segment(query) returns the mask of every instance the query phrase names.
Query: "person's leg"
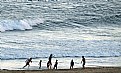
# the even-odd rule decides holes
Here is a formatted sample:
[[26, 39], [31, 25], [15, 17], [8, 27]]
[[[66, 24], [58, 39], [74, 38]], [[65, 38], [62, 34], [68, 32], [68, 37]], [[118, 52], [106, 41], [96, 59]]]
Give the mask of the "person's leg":
[[50, 65], [50, 70], [52, 66], [53, 65]]
[[28, 69], [30, 66], [31, 65], [28, 65]]
[[49, 69], [49, 66], [46, 67]]
[[85, 68], [84, 64], [85, 65], [83, 62], [83, 68]]
[[56, 68], [57, 70], [57, 65]]
[[26, 64], [26, 65], [22, 67], [24, 68], [28, 65]]
[[73, 66], [70, 66], [70, 70], [71, 68]]
[[41, 69], [41, 65], [40, 64], [39, 69]]
[[39, 68], [40, 70], [40, 65]]

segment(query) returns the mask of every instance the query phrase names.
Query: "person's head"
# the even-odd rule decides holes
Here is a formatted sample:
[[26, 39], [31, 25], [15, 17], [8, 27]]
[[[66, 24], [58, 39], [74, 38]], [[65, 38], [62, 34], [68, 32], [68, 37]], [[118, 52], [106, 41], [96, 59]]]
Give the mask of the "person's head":
[[32, 58], [29, 59], [32, 60]]
[[49, 55], [52, 56], [52, 54]]
[[84, 58], [84, 56], [81, 57]]
[[73, 59], [70, 61], [73, 62]]
[[56, 62], [58, 61], [57, 59]]
[[42, 60], [39, 61], [42, 62]]

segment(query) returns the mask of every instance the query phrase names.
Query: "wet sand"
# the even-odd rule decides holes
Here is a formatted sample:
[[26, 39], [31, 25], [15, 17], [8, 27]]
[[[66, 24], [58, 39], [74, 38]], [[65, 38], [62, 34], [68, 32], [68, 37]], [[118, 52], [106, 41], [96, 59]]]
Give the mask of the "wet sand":
[[121, 73], [121, 67], [89, 67], [84, 69], [80, 68], [77, 68], [69, 70], [71, 69], [64, 69], [52, 70], [54, 69], [48, 70], [0, 70], [0, 73]]

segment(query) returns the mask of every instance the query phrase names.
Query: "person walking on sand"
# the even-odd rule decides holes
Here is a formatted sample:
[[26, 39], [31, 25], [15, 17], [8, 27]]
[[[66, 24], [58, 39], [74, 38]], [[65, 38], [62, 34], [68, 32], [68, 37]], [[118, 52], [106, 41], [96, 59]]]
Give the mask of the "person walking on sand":
[[52, 59], [52, 54], [50, 54], [49, 59], [50, 64]]
[[51, 70], [52, 63], [51, 61], [52, 59], [52, 54], [50, 54], [49, 59], [49, 63], [48, 64]]
[[86, 62], [84, 56], [82, 56], [82, 60], [81, 62], [82, 64], [83, 62], [82, 67], [85, 68], [85, 64]]
[[26, 62], [25, 60], [26, 64], [23, 68], [25, 68], [28, 64], [28, 69], [30, 67], [30, 63], [29, 65], [30, 61], [32, 64], [32, 58], [29, 58], [31, 59], [27, 59]]
[[54, 69], [56, 68], [57, 70], [58, 60], [56, 60], [53, 70]]
[[41, 69], [41, 64], [42, 60], [40, 60], [39, 65], [39, 69]]
[[70, 69], [73, 69], [74, 63], [72, 58], [70, 65]]

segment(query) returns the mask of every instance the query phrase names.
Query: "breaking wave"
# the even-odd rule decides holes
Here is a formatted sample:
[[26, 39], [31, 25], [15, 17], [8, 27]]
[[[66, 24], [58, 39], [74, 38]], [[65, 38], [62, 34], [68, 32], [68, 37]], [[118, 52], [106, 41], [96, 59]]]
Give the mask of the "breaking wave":
[[[92, 27], [107, 26], [121, 26], [121, 20], [120, 22], [121, 18], [121, 15], [113, 15], [111, 16], [107, 16], [95, 18], [85, 19], [69, 18], [62, 21], [63, 20], [58, 21], [56, 20], [44, 20], [39, 18], [37, 19], [30, 19], [16, 20], [17, 19], [13, 20], [1, 20], [0, 23], [0, 32], [2, 32], [14, 30], [29, 30], [33, 29], [34, 25], [35, 26], [39, 28], [45, 28], [43, 29], [50, 28], [60, 27], [59, 28], [65, 27], [70, 28], [70, 27], [73, 28], [77, 28], [88, 27]], [[88, 16], [90, 15], [87, 15], [86, 13], [85, 17], [86, 15]]]
[[30, 30], [34, 27], [33, 26], [39, 25], [37, 24], [43, 23], [43, 20], [41, 19], [36, 19], [32, 20], [28, 19], [24, 19], [22, 20], [1, 20], [0, 23], [0, 30], [1, 32], [15, 30]]
[[[70, 28], [91, 27], [108, 26], [121, 26], [121, 4], [120, 6], [121, 1], [117, 0], [118, 1], [110, 0], [76, 0], [68, 1], [68, 0], [64, 2], [62, 1], [52, 2], [33, 2], [13, 3], [14, 2], [6, 3], [2, 2], [0, 5], [0, 32], [2, 32], [12, 30], [28, 30], [33, 29], [33, 26], [37, 26], [37, 27], [46, 29], [46, 28], [50, 29], [51, 27], [53, 28], [58, 27], [60, 28], [65, 27]], [[41, 24], [42, 22], [42, 25], [38, 25]], [[41, 19], [42, 18], [44, 19]]]

